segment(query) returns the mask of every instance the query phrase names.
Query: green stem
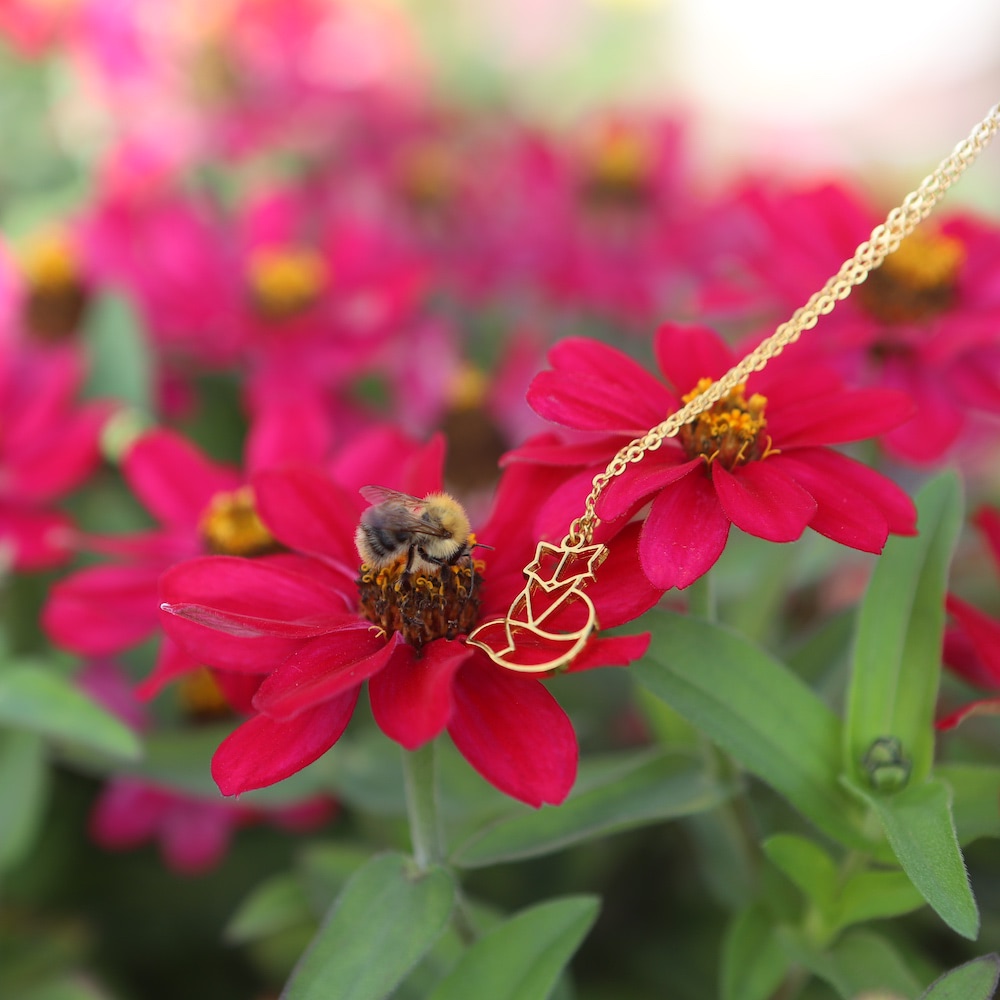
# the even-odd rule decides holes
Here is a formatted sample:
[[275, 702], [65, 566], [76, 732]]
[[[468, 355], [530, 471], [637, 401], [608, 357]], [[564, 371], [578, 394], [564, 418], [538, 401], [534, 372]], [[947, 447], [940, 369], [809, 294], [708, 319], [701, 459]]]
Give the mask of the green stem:
[[406, 800], [413, 854], [418, 867], [425, 870], [442, 861], [444, 857], [444, 844], [438, 805], [436, 774], [436, 746], [433, 741], [412, 752], [403, 750], [403, 769]]
[[712, 622], [718, 621], [717, 606], [713, 574], [710, 570], [693, 582], [687, 589], [686, 594], [688, 601], [688, 611], [690, 615]]

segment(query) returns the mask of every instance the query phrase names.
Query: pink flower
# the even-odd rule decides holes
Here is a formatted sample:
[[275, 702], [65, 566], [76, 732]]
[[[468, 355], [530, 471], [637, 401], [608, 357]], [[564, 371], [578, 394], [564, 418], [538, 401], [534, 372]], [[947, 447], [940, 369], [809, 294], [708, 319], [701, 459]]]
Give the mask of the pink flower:
[[[141, 436], [126, 452], [120, 468], [130, 489], [159, 524], [157, 528], [142, 533], [81, 539], [79, 544], [113, 556], [113, 561], [78, 570], [54, 585], [43, 610], [42, 623], [53, 642], [80, 655], [93, 656], [121, 652], [159, 633], [157, 582], [161, 573], [178, 561], [208, 552], [268, 553], [280, 547], [255, 515], [253, 496], [239, 470], [213, 461], [175, 432], [156, 429]], [[311, 407], [308, 398], [271, 409], [256, 421], [246, 446], [248, 469], [252, 471], [282, 461], [322, 458], [330, 448], [325, 415]], [[166, 683], [197, 665], [168, 639], [161, 644], [155, 669], [139, 689], [142, 696], [151, 697]]]
[[58, 501], [84, 482], [96, 468], [100, 460], [99, 437], [112, 408], [109, 403], [95, 402], [78, 405], [75, 400], [85, 375], [81, 358], [72, 348], [56, 348], [41, 354], [0, 342], [0, 552], [7, 549], [16, 570], [34, 570], [59, 565], [70, 557], [71, 520], [55, 506]]
[[[263, 677], [252, 704], [258, 713], [233, 732], [215, 754], [212, 771], [223, 793], [234, 794], [281, 780], [311, 763], [336, 743], [349, 722], [363, 682], [367, 681], [374, 718], [385, 734], [413, 750], [447, 730], [455, 745], [479, 773], [503, 792], [535, 806], [565, 799], [576, 775], [577, 746], [571, 722], [537, 677], [505, 671], [463, 640], [475, 623], [504, 613], [523, 583], [522, 569], [530, 560], [534, 545], [521, 513], [540, 499], [519, 469], [503, 480], [493, 514], [478, 536], [495, 547], [481, 565], [461, 562], [417, 586], [408, 573], [359, 569], [353, 534], [365, 505], [357, 493], [314, 471], [300, 468], [261, 473], [251, 480], [263, 519], [293, 554], [267, 561], [215, 557], [184, 562], [164, 575], [161, 590], [167, 631], [202, 662]], [[660, 596], [636, 574], [634, 540], [614, 550], [589, 593], [605, 627], [633, 619]], [[628, 662], [643, 653], [649, 637], [592, 638], [573, 669]], [[441, 443], [408, 468], [397, 466], [391, 484], [416, 497], [440, 488]]]
[[[914, 463], [931, 463], [1000, 414], [1000, 226], [967, 214], [952, 213], [920, 227], [827, 318], [815, 335], [806, 335], [795, 349], [800, 358], [835, 367], [851, 385], [873, 385], [908, 391], [916, 404], [913, 416], [885, 435], [883, 442], [892, 455]], [[759, 305], [767, 304], [783, 319], [817, 290], [882, 219], [860, 196], [837, 184], [800, 191], [774, 191], [762, 186], [749, 186], [733, 208], [735, 228], [744, 232], [742, 258], [755, 285]]]
[[[915, 508], [904, 492], [873, 470], [827, 447], [883, 433], [905, 419], [913, 407], [906, 394], [887, 389], [845, 391], [832, 373], [817, 367], [795, 368], [785, 355], [688, 425], [610, 483], [597, 503], [600, 518], [622, 524], [651, 503], [642, 523], [638, 549], [643, 570], [656, 588], [685, 587], [707, 571], [722, 553], [732, 524], [748, 533], [775, 542], [795, 541], [807, 527], [850, 547], [879, 553], [889, 533], [911, 534], [915, 529]], [[562, 467], [565, 483], [540, 510], [540, 530], [553, 531], [552, 505], [564, 506], [572, 496], [580, 509], [592, 481], [622, 446], [643, 435], [740, 360], [711, 329], [665, 325], [658, 331], [653, 347], [666, 384], [614, 348], [580, 338], [563, 341], [550, 352], [551, 370], [539, 374], [528, 393], [531, 406], [549, 420], [584, 433], [570, 443], [548, 436], [517, 449], [508, 459]]]
[[[953, 621], [945, 635], [943, 658], [946, 665], [957, 675], [974, 686], [989, 691], [1000, 691], [1000, 621], [954, 595], [949, 594], [945, 605]], [[969, 703], [951, 712], [937, 722], [937, 727], [942, 730], [953, 728], [970, 716], [984, 714], [1000, 714], [1000, 695], [993, 695]], [[996, 568], [1000, 570], [1000, 508], [983, 508], [972, 520], [985, 536], [989, 551]]]

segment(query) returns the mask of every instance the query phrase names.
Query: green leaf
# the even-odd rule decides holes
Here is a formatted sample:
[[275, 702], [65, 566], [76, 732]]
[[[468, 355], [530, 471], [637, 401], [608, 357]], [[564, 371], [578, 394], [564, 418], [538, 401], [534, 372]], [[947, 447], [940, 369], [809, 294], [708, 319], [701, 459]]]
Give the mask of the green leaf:
[[48, 796], [48, 773], [45, 760], [43, 742], [39, 736], [31, 732], [0, 731], [0, 788], [2, 792], [2, 807], [0, 811], [0, 871], [8, 870], [19, 863], [32, 846], [41, 822]]
[[917, 496], [919, 536], [908, 538], [891, 536], [876, 566], [859, 613], [844, 734], [844, 769], [861, 787], [895, 790], [910, 782], [917, 784], [930, 773], [934, 749], [933, 719], [940, 675], [941, 649], [945, 616], [944, 602], [950, 562], [962, 519], [962, 500], [957, 477], [944, 474], [926, 484]]
[[136, 733], [115, 716], [92, 701], [70, 681], [43, 667], [25, 663], [0, 672], [0, 724], [37, 733], [51, 740], [65, 741], [120, 758], [135, 759], [141, 755], [141, 744]]
[[313, 916], [306, 890], [301, 881], [294, 874], [281, 874], [269, 878], [255, 888], [239, 906], [225, 928], [224, 937], [229, 943], [240, 944], [255, 940], [312, 920]]
[[984, 836], [1000, 837], [1000, 810], [996, 807], [1000, 797], [1000, 767], [974, 764], [945, 764], [935, 767], [935, 776], [949, 785], [953, 793], [952, 810], [959, 842], [965, 844]]
[[863, 871], [855, 874], [848, 880], [840, 891], [833, 929], [841, 929], [853, 924], [891, 917], [910, 912], [924, 905], [925, 900], [904, 871]]
[[995, 993], [1000, 975], [1000, 958], [995, 953], [972, 960], [946, 973], [933, 982], [921, 996], [919, 1000], [991, 1000]]
[[703, 759], [686, 753], [645, 753], [619, 755], [614, 761], [602, 761], [600, 773], [582, 773], [573, 794], [559, 807], [544, 807], [538, 810], [520, 810], [511, 818], [502, 819], [473, 836], [455, 851], [451, 860], [460, 866], [475, 867], [550, 853], [575, 843], [649, 823], [710, 809], [732, 794], [732, 784], [706, 775]]
[[454, 905], [455, 887], [449, 872], [440, 867], [421, 872], [408, 857], [390, 852], [373, 858], [350, 879], [295, 969], [281, 996], [283, 1000], [374, 1000], [385, 997], [430, 948], [446, 926]]
[[82, 977], [67, 975], [38, 986], [27, 991], [19, 994], [20, 1000], [110, 1000], [110, 995]]
[[125, 298], [115, 295], [103, 294], [92, 305], [88, 315], [86, 334], [90, 359], [87, 395], [105, 398], [114, 398], [144, 412], [155, 412], [152, 389], [152, 362], [148, 343], [134, 308]]
[[597, 917], [599, 902], [595, 896], [576, 896], [545, 902], [523, 911], [477, 940], [464, 954], [431, 995], [430, 1000], [526, 1000], [546, 1000], [554, 987], [562, 969], [568, 962]]
[[868, 992], [877, 993], [885, 991], [905, 997], [913, 997], [920, 988], [919, 982], [891, 943], [873, 931], [858, 928], [847, 932], [827, 951], [818, 951], [798, 937], [784, 929], [779, 929], [778, 937], [788, 956], [831, 985], [844, 1000], [853, 1000]]
[[835, 714], [801, 681], [772, 656], [722, 626], [660, 610], [645, 616], [654, 636], [646, 658], [630, 670], [643, 685], [672, 706], [743, 765], [786, 797], [790, 803], [825, 832], [848, 846], [872, 849], [859, 831], [857, 805], [838, 781], [841, 757], [841, 723]]
[[787, 834], [780, 834], [767, 839], [762, 846], [766, 855], [816, 906], [825, 919], [829, 920], [833, 912], [838, 890], [838, 873], [835, 863], [825, 851], [814, 842], [803, 837]]
[[865, 797], [879, 816], [890, 845], [905, 872], [924, 898], [955, 931], [968, 938], [975, 939], [979, 926], [979, 916], [955, 831], [950, 807], [951, 791], [943, 781], [933, 780], [888, 796], [871, 794]]
[[773, 923], [769, 914], [761, 907], [756, 905], [743, 910], [730, 924], [723, 944], [721, 972], [721, 1000], [769, 1000], [783, 980], [791, 963], [775, 936]]

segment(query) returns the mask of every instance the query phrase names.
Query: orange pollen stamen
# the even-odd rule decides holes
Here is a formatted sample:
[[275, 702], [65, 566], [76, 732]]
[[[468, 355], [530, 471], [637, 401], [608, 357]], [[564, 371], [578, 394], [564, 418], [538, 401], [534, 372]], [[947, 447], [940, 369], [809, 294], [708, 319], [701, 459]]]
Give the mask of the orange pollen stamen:
[[55, 292], [62, 292], [68, 289], [74, 289], [82, 283], [77, 256], [70, 242], [63, 235], [51, 234], [31, 243], [25, 250], [21, 258], [21, 266], [28, 283], [34, 289]]
[[[478, 620], [479, 608], [479, 587], [485, 563], [465, 557], [455, 564], [442, 566], [435, 571], [423, 570], [419, 573], [405, 571], [405, 555], [395, 562], [378, 570], [362, 562], [357, 580], [361, 614], [376, 625], [388, 636], [398, 631], [408, 643], [419, 651], [424, 644], [439, 638], [453, 639], [472, 630]], [[469, 535], [469, 545], [474, 544], [474, 536]]]
[[214, 718], [231, 714], [232, 710], [223, 692], [211, 671], [204, 667], [200, 667], [196, 670], [180, 678], [177, 690], [180, 703], [186, 714], [194, 718]]
[[[700, 456], [709, 464], [718, 460], [727, 470], [750, 461], [761, 460], [777, 452], [771, 445], [771, 439], [766, 433], [766, 397], [756, 393], [746, 398], [744, 384], [734, 386], [732, 391], [680, 430], [678, 439], [690, 457]], [[714, 381], [709, 378], [701, 378], [694, 389], [683, 396], [682, 400], [685, 404], [705, 392]]]
[[230, 492], [220, 492], [213, 497], [201, 519], [200, 528], [206, 547], [210, 553], [252, 557], [280, 551], [282, 547], [257, 515], [252, 487], [244, 486]]

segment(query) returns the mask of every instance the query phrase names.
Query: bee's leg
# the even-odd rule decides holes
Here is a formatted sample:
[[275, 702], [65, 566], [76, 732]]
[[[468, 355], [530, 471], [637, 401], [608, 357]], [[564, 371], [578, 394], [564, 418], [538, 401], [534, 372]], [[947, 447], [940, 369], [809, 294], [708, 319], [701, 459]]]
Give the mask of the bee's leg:
[[404, 571], [405, 574], [409, 574], [411, 571], [414, 559], [415, 552], [417, 551], [418, 547], [414, 545], [411, 545], [408, 550], [407, 559]]

